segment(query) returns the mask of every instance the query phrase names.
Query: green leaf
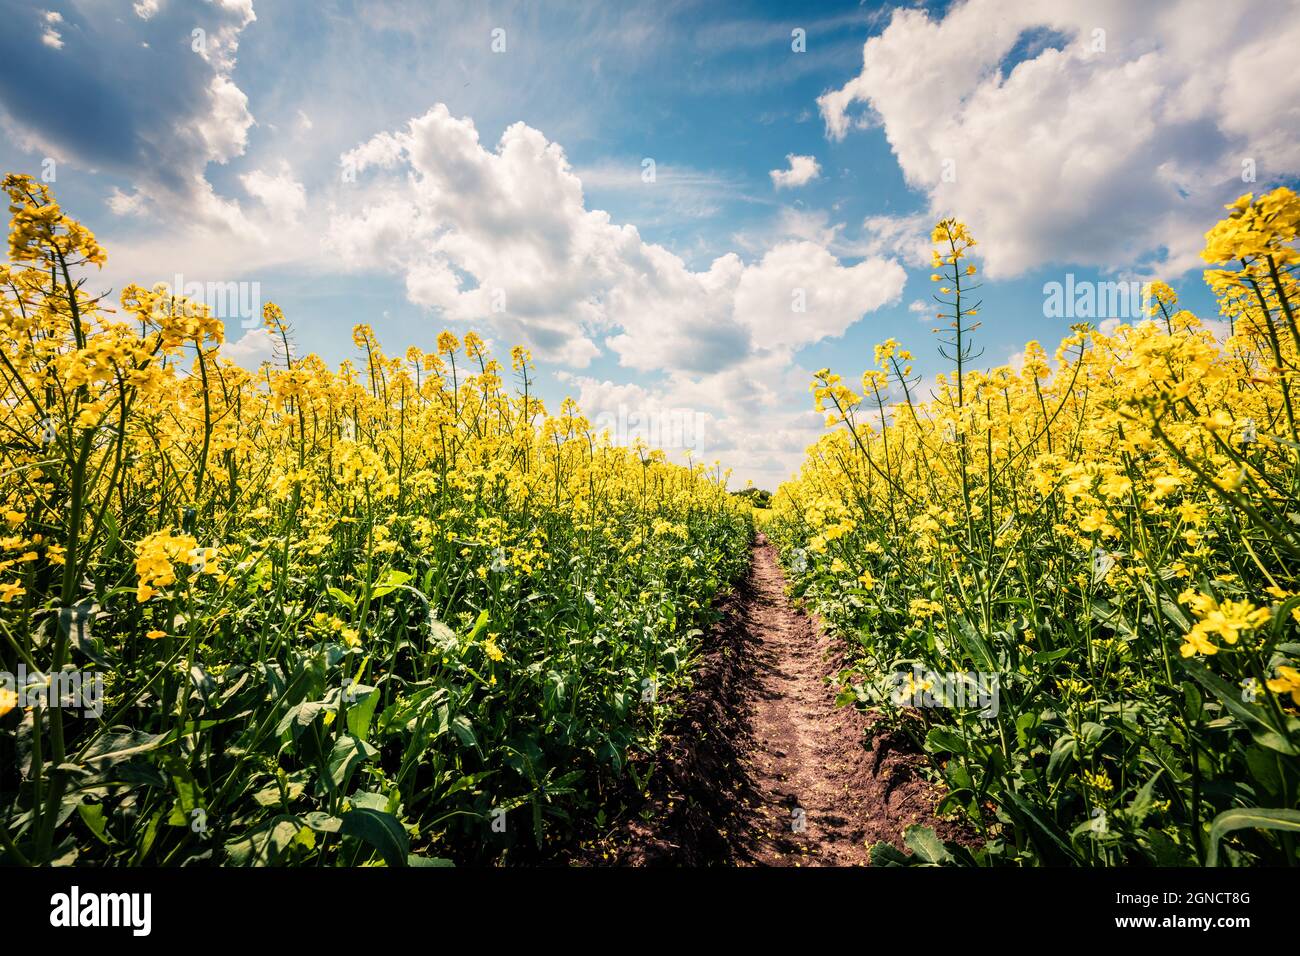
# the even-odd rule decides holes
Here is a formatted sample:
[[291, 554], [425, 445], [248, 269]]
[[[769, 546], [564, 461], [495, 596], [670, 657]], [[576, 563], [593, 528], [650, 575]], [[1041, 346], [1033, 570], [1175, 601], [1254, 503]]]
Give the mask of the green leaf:
[[933, 727], [927, 734], [925, 742], [925, 749], [930, 753], [948, 752], [957, 755], [967, 753], [967, 745], [964, 738], [958, 733], [950, 728], [942, 727]]
[[380, 699], [380, 692], [375, 688], [357, 684], [349, 685], [347, 695], [354, 698], [352, 703], [347, 704], [346, 719], [348, 729], [351, 734], [364, 740], [368, 739], [369, 730], [375, 711]]
[[269, 821], [243, 837], [226, 844], [225, 848], [231, 864], [238, 866], [272, 865], [278, 862], [280, 854], [298, 840], [300, 825], [290, 817], [281, 816]]
[[488, 626], [490, 617], [488, 612], [485, 608], [479, 614], [474, 627], [468, 638], [468, 642], [472, 642], [478, 639]]
[[277, 727], [277, 736], [281, 736], [287, 731], [292, 729], [295, 741], [305, 728], [311, 725], [321, 713], [335, 710], [335, 707], [326, 701], [305, 701], [290, 708], [282, 718]]
[[1075, 757], [1077, 752], [1077, 742], [1074, 736], [1070, 734], [1064, 734], [1054, 743], [1049, 760], [1046, 773], [1049, 781], [1057, 779], [1068, 767]]
[[1023, 749], [1029, 749], [1030, 745], [1029, 732], [1039, 724], [1039, 718], [1037, 714], [1031, 711], [1027, 711], [1016, 718], [1015, 725], [1018, 745]]
[[[1094, 597], [1090, 602], [1090, 609], [1093, 618], [1102, 622], [1113, 628], [1119, 634], [1124, 637], [1133, 638], [1137, 636], [1137, 632], [1124, 616], [1107, 601]], [[1114, 556], [1107, 554], [1105, 558], [1105, 569], [1107, 573], [1115, 562]], [[1094, 567], [1094, 584], [1098, 583], [1105, 577], [1105, 573], [1098, 575], [1098, 568]]]
[[313, 811], [306, 814], [302, 818], [305, 825], [314, 831], [326, 833], [338, 832], [342, 824], [341, 819], [321, 811]]
[[1164, 770], [1158, 770], [1140, 789], [1126, 810], [1127, 814], [1135, 828], [1142, 825], [1153, 804], [1153, 797], [1154, 787]]
[[1090, 747], [1094, 747], [1101, 742], [1106, 733], [1105, 726], [1093, 721], [1084, 721], [1080, 728], [1083, 741]]
[[1289, 756], [1300, 756], [1300, 752], [1283, 731], [1269, 723], [1265, 718], [1267, 712], [1262, 706], [1249, 706], [1241, 700], [1241, 692], [1202, 665], [1189, 659], [1183, 659], [1182, 664], [1196, 681], [1212, 693], [1226, 709], [1243, 722], [1255, 741], [1261, 745]]
[[177, 794], [173, 808], [167, 822], [171, 825], [189, 827], [192, 823], [194, 811], [202, 809], [202, 795], [198, 783], [183, 762], [173, 756], [165, 762], [172, 773], [172, 781]]
[[1206, 866], [1217, 866], [1220, 842], [1227, 833], [1241, 829], [1265, 829], [1295, 832], [1300, 832], [1300, 810], [1285, 809], [1233, 808], [1222, 812], [1215, 817], [1211, 825], [1209, 836], [1209, 849], [1206, 860]]
[[167, 811], [165, 807], [156, 811], [145, 826], [143, 835], [139, 841], [138, 858], [144, 858], [149, 854], [156, 839], [163, 814]]
[[1272, 753], [1258, 746], [1251, 746], [1246, 751], [1246, 761], [1253, 778], [1269, 795], [1279, 795], [1282, 791], [1282, 779], [1277, 766], [1277, 757]]
[[411, 574], [390, 568], [383, 575], [372, 587], [370, 595], [372, 599], [383, 597], [397, 589], [411, 579]]
[[335, 586], [327, 589], [327, 593], [346, 607], [352, 609], [356, 607], [356, 602], [353, 597]]
[[905, 844], [919, 858], [929, 864], [936, 865], [956, 862], [953, 856], [931, 828], [919, 825], [912, 825], [905, 828], [903, 836]]
[[463, 790], [473, 790], [477, 789], [478, 785], [482, 780], [496, 774], [494, 770], [466, 775], [459, 778], [451, 784], [443, 794], [444, 798]]
[[1161, 610], [1165, 616], [1176, 624], [1180, 630], [1185, 632], [1191, 630], [1193, 623], [1181, 606], [1167, 598], [1162, 596], [1159, 602]]
[[292, 803], [300, 797], [306, 786], [301, 776], [295, 775], [286, 779], [283, 792], [278, 780], [272, 781], [253, 794], [254, 801], [259, 805], [265, 807], [277, 807], [283, 802]]
[[82, 820], [96, 837], [108, 846], [115, 842], [108, 834], [106, 829], [107, 823], [102, 804], [83, 803], [78, 805], [77, 810]]
[[1271, 624], [1271, 628], [1275, 638], [1282, 635], [1295, 610], [1300, 607], [1300, 594], [1286, 599], [1276, 610]]
[[1034, 829], [1047, 839], [1048, 843], [1065, 855], [1071, 863], [1077, 864], [1081, 862], [1076, 852], [1062, 837], [1059, 831], [1045, 820], [1034, 806], [1014, 792], [1008, 790], [999, 797], [995, 797], [1004, 808], [1018, 813], [1032, 824]]
[[353, 808], [366, 808], [385, 813], [397, 813], [400, 801], [395, 803], [389, 795], [371, 791], [358, 791], [350, 796], [350, 802]]
[[399, 729], [412, 730], [417, 718], [433, 708], [437, 719], [437, 730], [433, 731], [431, 739], [447, 730], [448, 693], [445, 688], [428, 686], [421, 688], [408, 698], [402, 699], [389, 705], [380, 716], [377, 727], [377, 734], [382, 737]]
[[367, 808], [354, 808], [343, 815], [341, 829], [343, 834], [360, 840], [378, 851], [389, 867], [403, 867], [407, 865], [409, 854], [409, 838], [399, 820], [391, 814]]
[[117, 548], [120, 541], [120, 530], [116, 519], [110, 509], [105, 511], [103, 521], [106, 532], [106, 539], [99, 560], [104, 561], [112, 557]]
[[431, 641], [436, 648], [445, 651], [454, 649], [458, 643], [455, 633], [452, 628], [442, 621], [437, 619], [431, 619], [428, 623]]
[[477, 741], [469, 718], [463, 714], [458, 714], [451, 722], [451, 729], [464, 747], [477, 747]]
[[122, 762], [151, 751], [168, 742], [168, 735], [153, 735], [127, 727], [114, 727], [107, 731], [92, 743], [83, 756], [82, 761], [98, 770], [103, 770]]
[[1159, 830], [1149, 829], [1141, 832], [1140, 845], [1145, 844], [1144, 848], [1152, 862], [1158, 866], [1185, 866], [1193, 863], [1190, 847], [1180, 844], [1167, 834]]
[[335, 787], [341, 789], [344, 782], [357, 767], [379, 755], [379, 750], [358, 737], [350, 735], [340, 736], [336, 742], [329, 758], [328, 764], [331, 781]]
[[960, 761], [952, 760], [948, 764], [945, 770], [945, 775], [952, 790], [959, 790], [974, 789], [974, 783], [968, 770]]
[[881, 841], [873, 845], [870, 850], [870, 862], [872, 867], [905, 867], [913, 865], [913, 861], [911, 857], [888, 842]]
[[999, 669], [996, 658], [982, 634], [964, 617], [960, 619], [959, 635], [966, 650], [978, 667], [987, 672], [994, 672]]

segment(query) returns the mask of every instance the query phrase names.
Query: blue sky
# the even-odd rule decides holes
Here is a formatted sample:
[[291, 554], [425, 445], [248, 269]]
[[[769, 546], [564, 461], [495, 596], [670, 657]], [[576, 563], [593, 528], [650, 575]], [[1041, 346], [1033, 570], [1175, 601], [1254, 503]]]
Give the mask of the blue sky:
[[[925, 376], [942, 369], [932, 334], [927, 234], [935, 219], [955, 213], [972, 225], [984, 257], [983, 364], [1011, 362], [1028, 338], [1053, 348], [1072, 320], [1044, 316], [1044, 283], [1164, 278], [1197, 313], [1214, 316], [1200, 277], [1199, 241], [1228, 200], [1295, 179], [1300, 167], [1294, 51], [1300, 34], [1295, 0], [1255, 3], [986, 0], [928, 4], [298, 2], [294, 0], [0, 0], [0, 169], [52, 174], [61, 203], [98, 233], [111, 258], [98, 283], [239, 282], [281, 305], [296, 329], [296, 346], [335, 361], [352, 356], [351, 325], [368, 321], [393, 354], [412, 344], [430, 348], [440, 328], [478, 329], [503, 352], [516, 341], [532, 347], [550, 405], [571, 394], [620, 441], [636, 437], [634, 421], [662, 423], [670, 445], [770, 488], [791, 472], [821, 427], [806, 388], [812, 371], [826, 365], [855, 380], [878, 341], [894, 336], [911, 347]], [[251, 365], [266, 354], [266, 338], [227, 315], [231, 355]]]

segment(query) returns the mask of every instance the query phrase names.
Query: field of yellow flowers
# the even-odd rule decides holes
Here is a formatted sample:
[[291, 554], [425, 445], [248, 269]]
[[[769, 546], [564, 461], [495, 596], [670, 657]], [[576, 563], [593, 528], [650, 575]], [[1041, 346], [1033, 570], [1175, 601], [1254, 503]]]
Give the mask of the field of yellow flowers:
[[358, 361], [332, 370], [315, 355], [296, 356], [283, 313], [267, 304], [264, 321], [280, 342], [280, 356], [253, 375], [222, 358], [223, 322], [163, 287], [122, 289], [119, 306], [92, 297], [82, 285], [105, 250], [30, 177], [5, 179], [12, 217], [7, 265], [0, 266], [0, 520], [0, 665], [17, 679], [0, 692], [0, 859], [12, 863], [401, 865], [527, 857], [589, 822], [622, 778], [641, 773], [710, 617], [710, 597], [743, 567], [751, 525], [719, 475], [666, 463], [661, 453], [611, 446], [568, 401], [552, 417], [532, 392], [530, 355], [515, 348], [507, 372], [474, 336], [439, 335], [436, 350], [388, 357], [365, 325], [354, 330]]
[[[1106, 332], [1079, 325], [1051, 356], [1031, 342], [1019, 368], [975, 369], [975, 239], [954, 219], [935, 228], [934, 267], [950, 371], [925, 395], [899, 342], [883, 342], [857, 390], [823, 369], [812, 386], [828, 430], [762, 515], [726, 491], [725, 475], [669, 464], [659, 452], [613, 446], [567, 400], [552, 417], [535, 394], [530, 356], [516, 347], [505, 370], [473, 333], [389, 358], [366, 325], [353, 331], [357, 359], [335, 368], [296, 352], [284, 314], [268, 303], [263, 315], [280, 353], [253, 374], [222, 357], [223, 322], [165, 287], [128, 286], [111, 305], [85, 289], [105, 251], [30, 177], [9, 176], [9, 263], [0, 267], [0, 672], [0, 860], [7, 863], [409, 865], [532, 859], [601, 822], [628, 779], [641, 786], [712, 615], [711, 599], [743, 570], [755, 515], [781, 548], [794, 590], [853, 650], [835, 688], [842, 704], [873, 708], [930, 754], [949, 810], [981, 834], [980, 847], [936, 850], [956, 862], [1082, 865], [1295, 863], [1300, 817], [1300, 374], [1299, 198], [1287, 189], [1241, 198], [1206, 236], [1207, 279], [1231, 328], [1217, 337], [1160, 282], [1149, 284], [1150, 318]], [[879, 863], [914, 862], [881, 844]]]
[[[928, 751], [948, 791], [944, 808], [959, 812], [987, 841], [979, 851], [950, 850], [966, 862], [1078, 864], [1295, 864], [1300, 817], [1300, 437], [1300, 336], [1296, 277], [1300, 198], [1284, 187], [1261, 197], [1243, 196], [1206, 236], [1207, 280], [1232, 328], [1218, 339], [1159, 282], [1148, 285], [1150, 319], [1103, 332], [1080, 325], [1050, 357], [1036, 342], [1026, 346], [1022, 368], [973, 369], [975, 242], [963, 224], [947, 219], [934, 230], [934, 275], [946, 327], [941, 351], [954, 363], [932, 394], [919, 395], [909, 353], [893, 340], [881, 344], [857, 391], [825, 369], [812, 387], [828, 427], [796, 478], [778, 491], [768, 532], [781, 546], [799, 593], [854, 647], [853, 663], [841, 673], [841, 702], [878, 707]], [[980, 688], [982, 706], [952, 706], [963, 688]]]

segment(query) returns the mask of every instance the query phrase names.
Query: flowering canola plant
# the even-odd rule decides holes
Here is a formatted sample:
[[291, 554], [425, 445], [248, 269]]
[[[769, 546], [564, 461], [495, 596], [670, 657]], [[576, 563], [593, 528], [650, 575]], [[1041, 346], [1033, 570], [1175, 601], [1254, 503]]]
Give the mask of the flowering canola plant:
[[272, 303], [263, 312], [279, 354], [252, 374], [222, 356], [223, 323], [198, 302], [132, 284], [115, 305], [86, 291], [87, 274], [106, 260], [97, 240], [29, 176], [4, 179], [12, 219], [7, 264], [0, 266], [0, 448], [0, 665], [52, 682], [75, 671], [104, 675], [102, 715], [89, 716], [71, 700], [0, 691], [0, 859], [15, 863], [396, 865], [533, 854], [566, 837], [626, 779], [650, 773], [655, 743], [711, 615], [710, 598], [741, 570], [751, 519], [725, 490], [725, 475], [669, 463], [660, 451], [613, 446], [568, 400], [551, 416], [533, 392], [533, 362], [521, 347], [503, 368], [476, 334], [441, 333], [434, 349], [387, 356], [370, 327], [355, 328], [356, 359], [333, 369], [315, 355], [296, 356], [285, 315]]
[[[928, 397], [919, 396], [910, 353], [893, 339], [880, 345], [858, 389], [827, 369], [816, 374], [811, 391], [828, 424], [796, 478], [777, 491], [768, 532], [782, 546], [798, 592], [820, 611], [857, 652], [840, 677], [840, 703], [882, 708], [929, 753], [947, 792], [942, 807], [962, 816], [984, 839], [968, 862], [1139, 864], [1297, 862], [1295, 836], [1300, 825], [1300, 508], [1300, 337], [1296, 278], [1300, 196], [1283, 187], [1262, 196], [1244, 195], [1206, 236], [1207, 279], [1230, 329], [1218, 338], [1159, 281], [1147, 285], [1148, 318], [1105, 332], [1080, 324], [1050, 356], [1036, 341], [1026, 345], [1022, 366], [976, 370], [970, 336], [977, 327], [975, 240], [963, 223], [945, 219], [932, 234], [943, 353], [953, 364]], [[996, 678], [1001, 702], [994, 715], [889, 692], [899, 673], [982, 674]]]

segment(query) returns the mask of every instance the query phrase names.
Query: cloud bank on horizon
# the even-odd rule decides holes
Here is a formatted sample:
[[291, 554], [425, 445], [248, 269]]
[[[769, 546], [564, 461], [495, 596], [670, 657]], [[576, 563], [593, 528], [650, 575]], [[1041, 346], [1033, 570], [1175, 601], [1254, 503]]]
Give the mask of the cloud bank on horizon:
[[[176, 275], [255, 281], [297, 321], [304, 346], [339, 360], [350, 322], [368, 321], [391, 347], [430, 341], [441, 327], [480, 328], [500, 345], [525, 344], [551, 369], [551, 399], [572, 392], [590, 417], [646, 419], [687, 408], [695, 415], [690, 454], [772, 487], [792, 470], [821, 427], [807, 397], [809, 370], [831, 363], [850, 373], [870, 359], [869, 343], [893, 336], [914, 340], [928, 309], [928, 230], [936, 217], [955, 214], [971, 224], [990, 280], [1012, 301], [1032, 301], [1043, 269], [1194, 277], [1202, 232], [1237, 194], [1300, 175], [1300, 78], [1288, 65], [1300, 41], [1298, 0], [1238, 5], [1179, 0], [1148, 9], [1120, 0], [967, 0], [937, 7], [829, 5], [792, 17], [754, 4], [723, 15], [702, 5], [541, 15], [536, 6], [501, 4], [466, 14], [449, 4], [255, 5], [253, 0], [145, 0], [108, 3], [0, 0], [0, 121], [6, 133], [0, 166], [37, 171], [53, 160], [62, 202], [99, 232], [111, 255], [106, 281], [168, 281]], [[251, 366], [270, 353], [267, 335], [232, 327], [232, 353]], [[1019, 319], [992, 333], [1004, 356], [1044, 330]], [[1261, 186], [1242, 185], [1248, 167]]]

